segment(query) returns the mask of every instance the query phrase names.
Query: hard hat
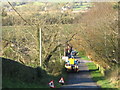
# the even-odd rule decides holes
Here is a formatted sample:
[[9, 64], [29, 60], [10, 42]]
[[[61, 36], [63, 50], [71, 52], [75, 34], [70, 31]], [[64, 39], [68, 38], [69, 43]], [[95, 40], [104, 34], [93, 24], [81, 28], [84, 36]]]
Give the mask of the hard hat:
[[71, 58], [74, 58], [74, 56], [71, 56]]

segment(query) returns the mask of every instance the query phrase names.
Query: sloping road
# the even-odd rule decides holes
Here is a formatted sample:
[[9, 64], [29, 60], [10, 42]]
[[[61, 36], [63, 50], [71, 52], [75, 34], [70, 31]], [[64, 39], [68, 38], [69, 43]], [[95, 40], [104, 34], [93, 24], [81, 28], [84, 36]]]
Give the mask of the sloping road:
[[82, 60], [79, 58], [77, 59], [80, 61], [79, 66], [79, 72], [78, 73], [72, 72], [74, 73], [70, 72], [72, 73], [67, 73], [69, 74], [68, 77], [68, 81], [65, 82], [65, 86], [64, 84], [61, 88], [94, 88], [96, 90], [101, 88], [96, 84], [97, 83], [93, 81], [88, 68], [85, 64], [86, 63], [91, 61], [83, 60]]

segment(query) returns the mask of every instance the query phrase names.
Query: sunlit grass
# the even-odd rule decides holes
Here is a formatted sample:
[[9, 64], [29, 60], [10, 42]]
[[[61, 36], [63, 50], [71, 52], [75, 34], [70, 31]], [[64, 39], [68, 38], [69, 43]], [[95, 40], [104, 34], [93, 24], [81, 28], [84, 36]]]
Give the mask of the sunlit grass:
[[101, 86], [101, 88], [109, 88], [107, 89], [111, 88], [115, 88], [115, 86], [107, 79], [103, 76], [94, 63], [87, 63], [87, 65], [90, 71], [91, 75], [93, 79], [93, 80], [97, 82], [97, 84]]
[[32, 3], [35, 5], [45, 5], [45, 3], [37, 2]]
[[82, 56], [81, 59], [87, 60], [91, 60], [86, 56]]

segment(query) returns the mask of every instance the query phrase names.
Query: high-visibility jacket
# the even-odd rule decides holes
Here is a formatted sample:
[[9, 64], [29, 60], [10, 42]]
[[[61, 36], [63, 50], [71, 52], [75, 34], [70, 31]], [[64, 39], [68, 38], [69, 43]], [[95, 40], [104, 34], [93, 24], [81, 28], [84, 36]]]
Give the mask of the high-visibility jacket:
[[70, 64], [74, 64], [75, 62], [74, 63], [75, 59], [71, 58], [70, 57], [69, 62]]

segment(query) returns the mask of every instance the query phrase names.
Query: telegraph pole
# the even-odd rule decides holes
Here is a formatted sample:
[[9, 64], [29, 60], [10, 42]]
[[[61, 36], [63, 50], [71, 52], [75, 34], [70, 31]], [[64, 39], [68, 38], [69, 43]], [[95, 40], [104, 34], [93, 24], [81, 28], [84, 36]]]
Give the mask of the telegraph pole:
[[39, 28], [39, 56], [40, 62], [40, 66], [42, 66], [42, 59], [41, 61], [42, 57], [42, 40], [41, 36], [42, 36], [41, 34], [41, 30], [43, 29]]

